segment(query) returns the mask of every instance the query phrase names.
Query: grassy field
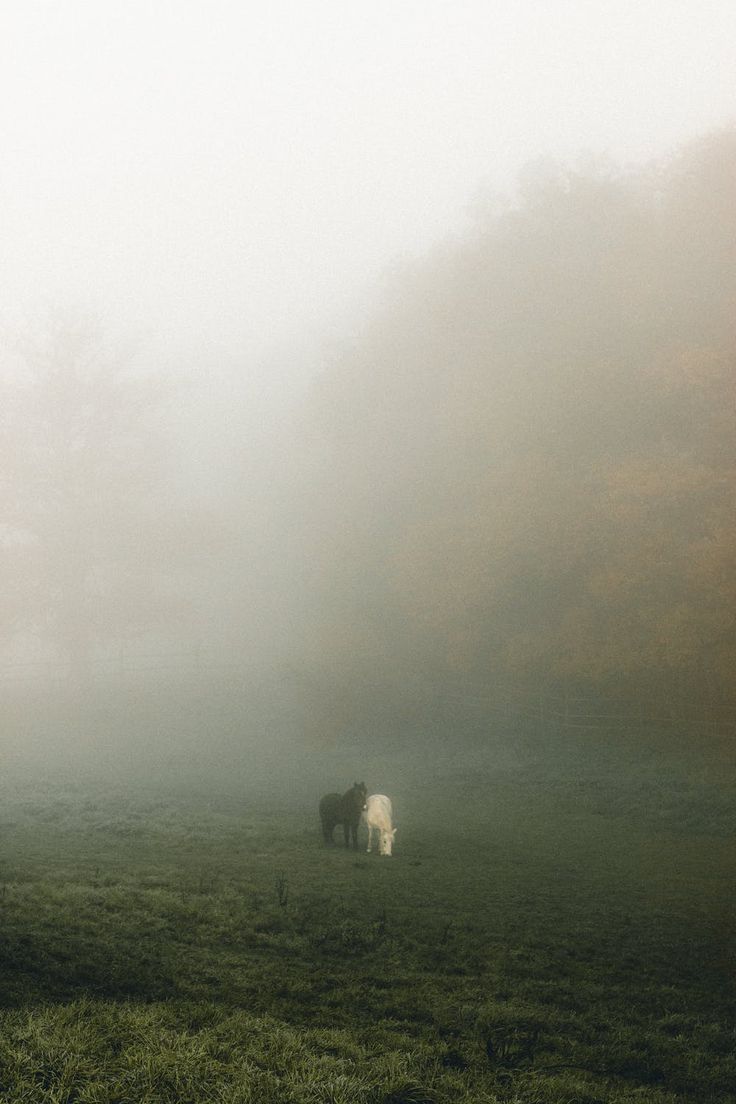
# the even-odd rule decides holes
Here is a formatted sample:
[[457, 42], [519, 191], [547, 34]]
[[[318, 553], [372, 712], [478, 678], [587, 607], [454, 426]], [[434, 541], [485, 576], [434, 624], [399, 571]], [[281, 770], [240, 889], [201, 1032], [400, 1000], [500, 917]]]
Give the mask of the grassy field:
[[323, 847], [311, 787], [247, 793], [236, 782], [180, 785], [4, 780], [0, 824], [0, 915], [1, 919], [0, 1100], [49, 1104], [199, 1101], [314, 1104], [414, 1104], [457, 1101], [577, 1104], [736, 1101], [735, 969], [733, 870], [736, 805], [731, 788], [711, 781], [692, 782], [685, 769], [663, 775], [655, 761], [626, 777], [612, 765], [581, 768], [531, 761], [496, 771], [480, 759], [471, 770], [443, 766], [441, 786], [430, 770], [416, 786], [403, 774], [394, 799], [398, 829], [393, 858]]

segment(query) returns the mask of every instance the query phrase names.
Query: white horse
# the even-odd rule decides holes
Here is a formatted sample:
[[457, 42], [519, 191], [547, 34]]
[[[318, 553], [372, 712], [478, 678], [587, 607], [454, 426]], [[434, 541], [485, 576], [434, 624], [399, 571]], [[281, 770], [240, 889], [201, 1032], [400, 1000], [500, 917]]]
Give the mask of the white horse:
[[371, 852], [372, 831], [376, 829], [379, 839], [379, 855], [391, 856], [393, 841], [396, 831], [392, 824], [392, 807], [390, 799], [386, 795], [375, 794], [368, 797], [364, 808], [363, 815], [368, 831], [368, 842], [367, 851]]

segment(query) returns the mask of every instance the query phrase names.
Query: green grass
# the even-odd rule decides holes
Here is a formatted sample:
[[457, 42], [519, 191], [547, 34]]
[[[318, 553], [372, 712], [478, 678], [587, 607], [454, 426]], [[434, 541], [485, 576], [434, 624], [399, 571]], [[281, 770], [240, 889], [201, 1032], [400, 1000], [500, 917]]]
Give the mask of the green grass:
[[575, 775], [529, 767], [504, 773], [445, 774], [443, 786], [398, 794], [396, 851], [391, 859], [320, 846], [315, 801], [235, 797], [233, 789], [203, 793], [83, 786], [5, 787], [0, 826], [0, 1100], [12, 1102], [343, 1102], [373, 1104], [515, 1101], [562, 1104], [736, 1100], [735, 970], [732, 887], [734, 799], [730, 789], [690, 785], [681, 775], [639, 772], [633, 784], [614, 771]]

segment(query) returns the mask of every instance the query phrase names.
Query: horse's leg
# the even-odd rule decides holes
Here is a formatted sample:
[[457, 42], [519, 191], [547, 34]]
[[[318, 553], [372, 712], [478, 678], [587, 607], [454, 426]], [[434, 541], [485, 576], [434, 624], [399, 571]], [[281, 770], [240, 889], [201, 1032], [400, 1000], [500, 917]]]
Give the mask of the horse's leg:
[[367, 852], [370, 853], [371, 849], [371, 836], [372, 828], [370, 824], [367, 825], [368, 833], [368, 839]]
[[345, 847], [349, 849], [350, 843], [350, 823], [347, 818], [343, 823], [344, 833]]

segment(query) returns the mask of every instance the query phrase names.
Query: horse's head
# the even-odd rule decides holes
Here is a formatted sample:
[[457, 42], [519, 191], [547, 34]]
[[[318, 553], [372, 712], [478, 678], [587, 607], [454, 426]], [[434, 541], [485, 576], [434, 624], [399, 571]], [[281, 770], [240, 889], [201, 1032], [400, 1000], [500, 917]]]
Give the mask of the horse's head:
[[383, 856], [392, 856], [392, 847], [397, 828], [394, 828], [390, 830], [385, 829], [381, 830], [379, 840], [379, 854]]
[[353, 784], [352, 791], [353, 799], [357, 808], [361, 811], [366, 807], [367, 797], [367, 789], [364, 782], [354, 782]]

